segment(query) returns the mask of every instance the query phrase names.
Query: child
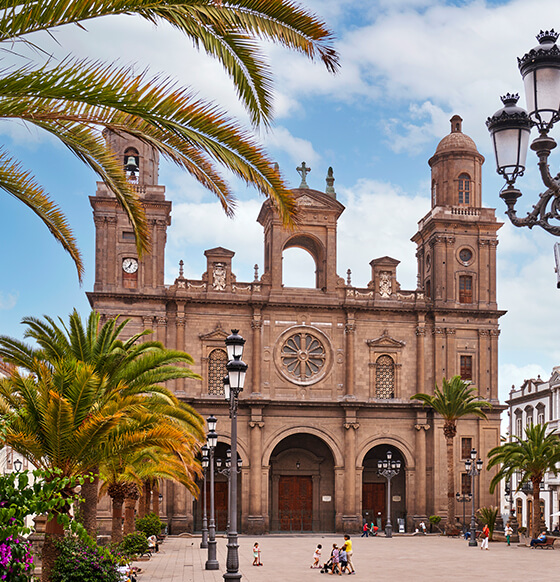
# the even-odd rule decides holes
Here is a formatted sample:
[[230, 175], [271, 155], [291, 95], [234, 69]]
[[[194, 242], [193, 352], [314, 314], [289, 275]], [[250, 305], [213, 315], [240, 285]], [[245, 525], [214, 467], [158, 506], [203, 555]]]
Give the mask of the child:
[[333, 574], [340, 573], [339, 562], [339, 551], [337, 545], [338, 544], [333, 544], [333, 548], [331, 553], [332, 563], [332, 567], [331, 574]]
[[347, 565], [347, 554], [345, 548], [345, 546], [341, 546], [341, 548], [339, 548], [339, 558], [340, 568], [339, 573], [341, 576], [343, 572], [346, 571]]
[[313, 558], [314, 560], [313, 565], [309, 567], [311, 568], [321, 568], [320, 563], [321, 553], [322, 549], [322, 545], [318, 544], [315, 551], [314, 552]]
[[258, 543], [256, 541], [253, 547], [253, 554], [254, 560], [252, 565], [255, 566], [261, 566], [263, 565], [261, 561], [261, 551]]

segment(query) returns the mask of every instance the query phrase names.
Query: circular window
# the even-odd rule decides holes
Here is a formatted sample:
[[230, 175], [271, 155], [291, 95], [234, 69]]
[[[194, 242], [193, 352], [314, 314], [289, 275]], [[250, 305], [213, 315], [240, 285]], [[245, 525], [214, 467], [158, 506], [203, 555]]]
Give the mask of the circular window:
[[279, 339], [276, 349], [276, 363], [283, 376], [291, 382], [302, 385], [308, 385], [317, 382], [324, 377], [330, 366], [331, 359], [330, 355], [331, 351], [328, 340], [317, 330], [310, 331], [306, 328], [300, 327], [286, 331]]
[[473, 254], [471, 250], [467, 248], [462, 248], [459, 253], [459, 257], [462, 262], [467, 263], [472, 260]]

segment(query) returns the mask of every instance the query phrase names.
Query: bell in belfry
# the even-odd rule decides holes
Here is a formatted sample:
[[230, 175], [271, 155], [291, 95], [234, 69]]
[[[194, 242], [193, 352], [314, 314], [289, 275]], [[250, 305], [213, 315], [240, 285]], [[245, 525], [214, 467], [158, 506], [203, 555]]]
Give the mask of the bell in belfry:
[[136, 180], [136, 175], [139, 170], [136, 160], [134, 156], [128, 156], [126, 163], [124, 168], [127, 174], [128, 178], [132, 180]]

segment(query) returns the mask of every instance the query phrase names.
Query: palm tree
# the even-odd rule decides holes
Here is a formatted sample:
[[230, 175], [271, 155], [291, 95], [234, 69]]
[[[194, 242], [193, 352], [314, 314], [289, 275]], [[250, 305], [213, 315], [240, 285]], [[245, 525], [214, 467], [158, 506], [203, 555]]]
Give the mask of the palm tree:
[[416, 394], [410, 398], [422, 401], [424, 405], [429, 406], [444, 419], [443, 433], [446, 439], [447, 463], [447, 528], [453, 528], [455, 521], [455, 485], [454, 476], [455, 472], [453, 442], [457, 432], [457, 420], [470, 414], [486, 420], [485, 408], [491, 408], [491, 404], [477, 396], [475, 388], [471, 386], [470, 382], [464, 381], [457, 374], [449, 381], [443, 377], [441, 391], [436, 384], [433, 395], [421, 393]]
[[[152, 331], [146, 330], [134, 335], [127, 340], [120, 339], [129, 320], [110, 319], [100, 326], [100, 314], [92, 310], [85, 325], [77, 311], [73, 309], [67, 325], [60, 319], [58, 323], [46, 315], [43, 320], [26, 316], [22, 321], [27, 327], [23, 337], [33, 339], [37, 347], [7, 336], [0, 336], [0, 355], [5, 361], [34, 373], [39, 362], [53, 368], [67, 361], [76, 361], [88, 364], [102, 381], [101, 389], [95, 394], [96, 401], [90, 403], [91, 408], [100, 414], [111, 414], [116, 406], [135, 414], [140, 410], [154, 412], [177, 425], [193, 439], [191, 445], [196, 450], [197, 443], [204, 440], [204, 421], [189, 404], [179, 402], [173, 394], [162, 385], [165, 381], [177, 378], [199, 378], [197, 374], [185, 366], [193, 363], [192, 357], [183, 352], [165, 349], [160, 342], [150, 341], [138, 342]], [[82, 491], [83, 503], [80, 508], [80, 518], [89, 534], [94, 535], [97, 520], [98, 462], [83, 465], [83, 471], [94, 474], [93, 482], [85, 481]], [[99, 449], [101, 459], [108, 457], [108, 452], [102, 453]]]
[[[174, 81], [161, 75], [150, 76], [147, 71], [138, 74], [133, 67], [67, 57], [61, 61], [31, 62], [22, 67], [4, 67], [0, 73], [0, 118], [20, 120], [52, 134], [101, 177], [124, 207], [134, 229], [139, 255], [148, 248], [148, 229], [140, 202], [124, 175], [122, 165], [103, 141], [99, 128], [128, 133], [154, 148], [164, 157], [186, 170], [220, 199], [227, 213], [231, 215], [234, 205], [232, 191], [218, 171], [217, 164], [232, 172], [272, 200], [286, 224], [292, 224], [295, 213], [295, 204], [283, 181], [250, 133], [213, 104], [196, 98], [194, 91], [176, 87]], [[220, 62], [230, 76], [254, 124], [270, 123], [272, 106], [271, 91], [272, 75], [258, 45], [259, 39], [275, 42], [324, 63], [332, 73], [338, 68], [338, 57], [332, 46], [333, 35], [317, 17], [288, 0], [159, 0], [155, 2], [143, 0], [15, 0], [3, 5], [0, 14], [0, 42], [5, 51], [13, 52], [18, 43], [29, 43], [27, 36], [40, 31], [51, 33], [59, 27], [113, 15], [135, 14], [155, 24], [167, 22]], [[74, 260], [81, 281], [84, 266], [74, 236], [63, 214], [29, 172], [5, 150], [0, 150], [0, 188], [23, 202], [39, 217]]]
[[512, 436], [512, 441], [501, 444], [489, 451], [488, 471], [495, 466], [500, 466], [490, 485], [491, 494], [502, 479], [508, 481], [516, 472], [521, 474], [517, 490], [530, 481], [532, 485], [533, 500], [532, 537], [537, 537], [541, 526], [540, 485], [546, 473], [550, 472], [556, 476], [560, 471], [560, 437], [555, 430], [548, 431], [548, 423], [544, 424], [532, 424], [525, 429], [525, 438], [516, 435]]

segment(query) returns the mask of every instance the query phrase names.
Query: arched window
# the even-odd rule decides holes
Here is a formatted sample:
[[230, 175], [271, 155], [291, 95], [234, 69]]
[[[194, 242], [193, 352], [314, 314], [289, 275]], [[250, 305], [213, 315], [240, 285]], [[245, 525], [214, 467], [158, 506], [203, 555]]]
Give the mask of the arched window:
[[459, 303], [473, 303], [472, 282], [472, 276], [464, 275], [459, 277]]
[[227, 360], [227, 354], [225, 350], [221, 349], [215, 349], [209, 354], [208, 361], [208, 394], [224, 396], [223, 379], [227, 372], [226, 368]]
[[470, 194], [471, 182], [470, 178], [468, 174], [464, 173], [459, 176], [458, 183], [458, 204], [470, 204]]
[[427, 280], [425, 284], [425, 291], [426, 297], [427, 299], [431, 299], [431, 281], [429, 280]]
[[437, 202], [437, 184], [435, 180], [433, 180], [432, 183], [431, 193], [432, 201], [432, 205], [433, 207], [436, 206]]
[[387, 355], [381, 355], [376, 362], [376, 397], [382, 399], [389, 399], [394, 398], [395, 382], [395, 367], [393, 359]]

